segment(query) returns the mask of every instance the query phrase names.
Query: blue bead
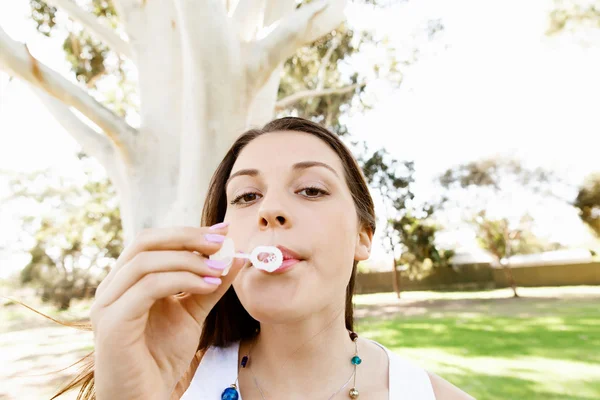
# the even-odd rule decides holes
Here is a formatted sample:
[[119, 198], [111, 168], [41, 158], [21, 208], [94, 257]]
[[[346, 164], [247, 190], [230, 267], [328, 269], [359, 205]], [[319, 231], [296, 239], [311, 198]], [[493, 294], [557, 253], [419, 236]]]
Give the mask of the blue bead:
[[221, 399], [224, 400], [238, 400], [239, 396], [238, 392], [235, 388], [229, 387], [227, 388], [226, 388], [222, 394]]
[[362, 361], [360, 357], [358, 356], [354, 356], [351, 360], [352, 364], [357, 365], [361, 364]]

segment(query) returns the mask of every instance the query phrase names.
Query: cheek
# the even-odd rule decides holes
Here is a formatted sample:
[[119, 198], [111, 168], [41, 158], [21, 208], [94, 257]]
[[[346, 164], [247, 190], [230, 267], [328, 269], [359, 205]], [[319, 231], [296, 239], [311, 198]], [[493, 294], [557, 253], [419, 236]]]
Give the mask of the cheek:
[[328, 218], [322, 223], [326, 224], [318, 228], [319, 245], [318, 245], [320, 252], [326, 260], [323, 267], [335, 274], [340, 274], [351, 266], [354, 259], [357, 232], [356, 227], [357, 220], [352, 213], [355, 210], [348, 212], [346, 207], [338, 207], [328, 212]]
[[252, 224], [255, 224], [255, 220], [250, 214], [231, 213], [225, 214], [225, 221], [230, 222], [227, 237], [233, 239], [236, 251], [244, 251], [248, 252], [252, 250], [247, 247], [250, 245], [250, 239], [253, 233]]

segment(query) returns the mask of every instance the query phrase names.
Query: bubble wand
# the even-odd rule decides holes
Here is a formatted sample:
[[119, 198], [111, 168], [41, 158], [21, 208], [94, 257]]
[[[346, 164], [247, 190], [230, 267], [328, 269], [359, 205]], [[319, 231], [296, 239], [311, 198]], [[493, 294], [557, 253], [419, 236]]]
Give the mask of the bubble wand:
[[222, 275], [227, 275], [234, 258], [249, 259], [254, 267], [268, 272], [272, 272], [278, 269], [281, 265], [283, 261], [283, 255], [280, 249], [274, 246], [257, 246], [249, 255], [242, 252], [235, 252], [234, 241], [230, 238], [226, 238], [222, 245], [221, 249], [216, 253], [210, 256], [209, 259], [225, 262], [227, 265]]

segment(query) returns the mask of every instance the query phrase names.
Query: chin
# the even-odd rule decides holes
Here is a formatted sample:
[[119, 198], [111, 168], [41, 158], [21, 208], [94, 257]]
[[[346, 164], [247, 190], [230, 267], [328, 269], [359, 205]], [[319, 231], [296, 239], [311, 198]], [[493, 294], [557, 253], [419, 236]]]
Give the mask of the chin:
[[243, 306], [254, 319], [262, 323], [269, 324], [278, 324], [292, 322], [301, 319], [304, 312], [304, 307], [296, 301], [291, 296], [271, 295], [264, 292], [250, 300], [242, 302]]
[[312, 309], [315, 305], [316, 297], [321, 297], [314, 291], [318, 285], [313, 275], [303, 262], [296, 266], [305, 268], [294, 268], [280, 275], [269, 275], [264, 272], [255, 269], [247, 270], [243, 275], [239, 275], [234, 287], [239, 299], [243, 306], [253, 318], [262, 323], [282, 323], [298, 321], [306, 315], [307, 309]]
[[274, 325], [279, 324], [293, 323], [303, 318], [303, 314], [296, 309], [274, 305], [267, 307], [258, 307], [251, 309], [247, 309], [247, 310], [251, 316], [262, 324]]

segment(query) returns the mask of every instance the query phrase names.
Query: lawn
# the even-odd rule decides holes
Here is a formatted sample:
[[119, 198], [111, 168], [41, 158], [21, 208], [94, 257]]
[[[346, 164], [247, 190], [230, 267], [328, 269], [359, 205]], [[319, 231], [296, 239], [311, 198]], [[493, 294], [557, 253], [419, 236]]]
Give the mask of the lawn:
[[504, 290], [460, 293], [406, 293], [399, 306], [390, 294], [359, 296], [356, 301], [361, 318], [357, 330], [365, 336], [378, 341], [399, 354], [411, 359], [448, 380], [478, 399], [507, 399], [584, 400], [600, 399], [600, 288], [592, 287], [573, 288], [559, 288], [520, 289], [524, 298], [512, 299], [509, 292]]
[[[393, 293], [355, 296], [357, 333], [375, 340], [450, 381], [480, 400], [519, 399], [568, 400], [600, 400], [600, 287], [520, 288], [521, 299], [510, 298], [510, 291], [504, 289], [474, 292], [407, 292], [399, 302]], [[20, 306], [11, 305], [0, 308], [0, 400], [47, 399], [54, 390], [74, 373], [73, 369], [55, 373], [88, 353], [92, 347], [92, 333], [78, 331], [55, 324]], [[54, 312], [50, 306], [39, 304], [19, 296], [15, 296], [53, 316], [62, 319], [81, 318], [87, 314], [90, 302], [76, 302], [70, 312]], [[75, 400], [75, 393], [70, 393], [64, 400]]]

